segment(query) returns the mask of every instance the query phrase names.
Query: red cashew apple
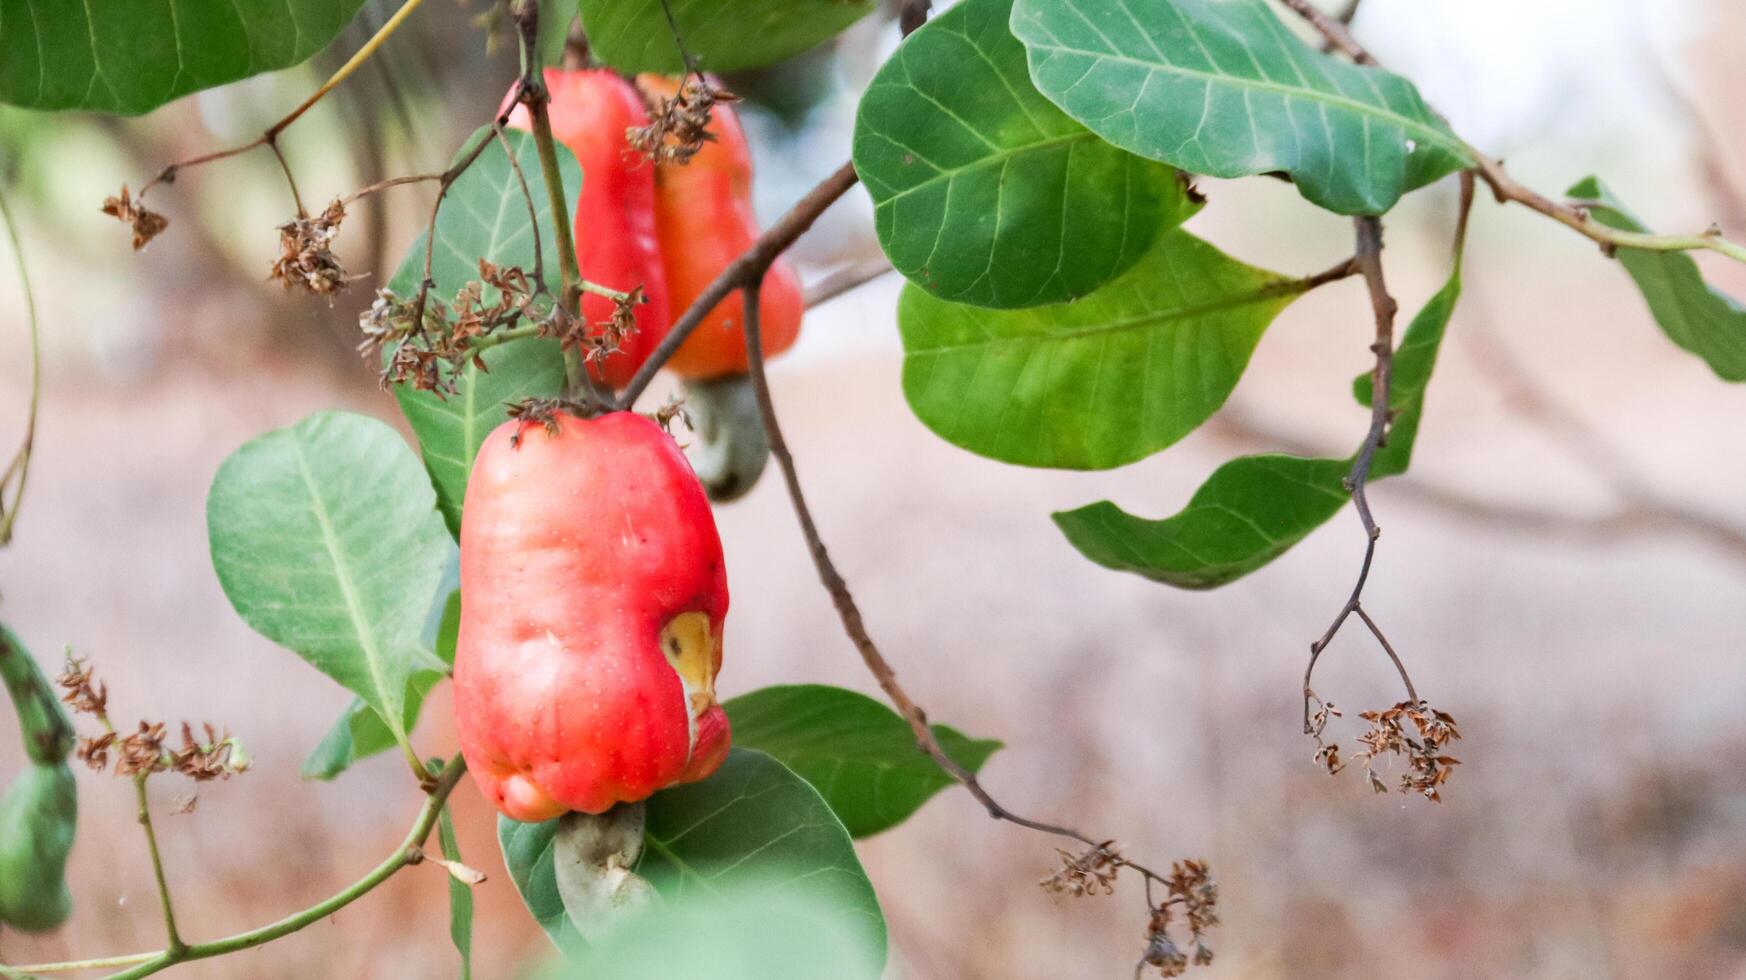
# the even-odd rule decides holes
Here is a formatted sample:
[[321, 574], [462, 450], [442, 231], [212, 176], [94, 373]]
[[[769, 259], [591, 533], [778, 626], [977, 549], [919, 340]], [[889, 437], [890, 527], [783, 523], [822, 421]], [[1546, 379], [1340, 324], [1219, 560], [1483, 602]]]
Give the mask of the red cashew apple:
[[[543, 74], [550, 98], [548, 112], [554, 139], [574, 152], [582, 169], [582, 184], [573, 220], [575, 244], [582, 277], [620, 292], [642, 287], [646, 300], [633, 308], [636, 330], [621, 340], [618, 351], [607, 355], [590, 368], [595, 377], [615, 389], [624, 387], [658, 345], [670, 326], [669, 293], [656, 229], [655, 166], [627, 143], [626, 130], [648, 126], [650, 120], [638, 88], [608, 69], [559, 70], [547, 68]], [[586, 292], [581, 298], [581, 315], [590, 325], [610, 321], [616, 308], [612, 299]], [[532, 129], [527, 107], [518, 105], [509, 117], [512, 128]]]
[[622, 802], [639, 802], [663, 787], [706, 778], [728, 754], [730, 728], [714, 693], [728, 596], [722, 547], [704, 491], [674, 440], [644, 416], [618, 411], [589, 419], [559, 412], [549, 422], [512, 420], [494, 430], [477, 454], [467, 489], [461, 531], [461, 609], [454, 675], [454, 712], [462, 752], [483, 793], [509, 818], [535, 823], [573, 810], [599, 814]]

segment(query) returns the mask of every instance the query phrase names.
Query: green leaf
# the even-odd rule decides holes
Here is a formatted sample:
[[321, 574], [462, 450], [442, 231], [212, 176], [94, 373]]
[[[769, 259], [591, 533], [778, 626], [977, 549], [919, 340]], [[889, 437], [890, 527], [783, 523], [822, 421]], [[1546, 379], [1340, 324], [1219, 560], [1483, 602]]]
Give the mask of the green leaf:
[[174, 0], [0, 0], [0, 101], [35, 109], [84, 109], [137, 115], [185, 94], [300, 63], [325, 47], [353, 17], [363, 0], [238, 0], [197, 3]]
[[[355, 698], [303, 762], [299, 773], [302, 779], [332, 781], [357, 762], [395, 747], [398, 739], [374, 708], [361, 698]], [[420, 669], [414, 671], [408, 681], [403, 716], [403, 731], [410, 733], [414, 728], [428, 692], [446, 675], [441, 671]]]
[[254, 439], [231, 454], [215, 476], [206, 507], [213, 564], [226, 595], [243, 620], [265, 637], [289, 648], [352, 691], [390, 722], [396, 741], [405, 743], [405, 711], [409, 681], [418, 670], [441, 671], [444, 666], [421, 641], [421, 631], [451, 547], [437, 514], [431, 484], [400, 437], [383, 422], [353, 414], [328, 411]]
[[[669, 902], [702, 897], [772, 900], [792, 898], [830, 909], [837, 925], [883, 958], [886, 930], [877, 899], [856, 856], [850, 836], [815, 789], [776, 760], [760, 752], [736, 747], [718, 772], [705, 781], [665, 790], [648, 799], [643, 857], [634, 870], [652, 883]], [[552, 847], [559, 821], [525, 825], [500, 816], [499, 834], [506, 865], [527, 907], [559, 948], [574, 954], [584, 946], [566, 914], [556, 881]]]
[[1146, 256], [1115, 281], [1077, 303], [997, 312], [945, 302], [911, 286], [901, 296], [897, 317], [906, 353], [902, 383], [910, 406], [927, 426], [951, 443], [992, 458], [1025, 465], [1101, 470], [1133, 462], [1171, 445], [1205, 421], [1229, 396], [1270, 320], [1304, 289], [1303, 283], [1240, 263], [1179, 228], [1162, 233]]
[[[804, 51], [837, 34], [878, 6], [877, 0], [667, 0], [685, 46], [701, 69], [721, 72], [763, 67]], [[581, 0], [581, 13], [593, 57], [623, 72], [651, 71], [677, 75], [687, 68], [660, 0]]]
[[[725, 702], [735, 744], [769, 754], [813, 785], [854, 838], [868, 837], [903, 822], [935, 794], [954, 781], [918, 748], [909, 726], [895, 711], [860, 693], [823, 685], [768, 686]], [[948, 755], [974, 773], [1002, 743], [995, 740], [974, 740], [945, 725], [932, 725], [933, 732]]]
[[[1053, 515], [1057, 525], [1080, 552], [1095, 563], [1182, 588], [1209, 589], [1228, 583], [1269, 563], [1339, 511], [1350, 497], [1343, 484], [1353, 459], [1319, 459], [1270, 454], [1236, 458], [1217, 469], [1179, 513], [1161, 520], [1139, 519], [1106, 500]], [[1410, 462], [1427, 387], [1448, 322], [1461, 289], [1460, 263], [1449, 280], [1416, 316], [1396, 351], [1389, 403], [1395, 414], [1385, 445], [1372, 461], [1370, 480], [1403, 473]], [[1354, 382], [1359, 403], [1369, 405], [1370, 374]]]
[[[469, 980], [471, 973], [471, 953], [474, 903], [471, 887], [449, 875], [448, 880], [450, 903], [450, 934], [460, 958], [459, 978]], [[439, 844], [445, 860], [461, 864], [462, 859], [455, 833], [450, 808], [445, 806], [439, 816]]]
[[[487, 349], [483, 355], [487, 372], [469, 363], [456, 380], [456, 393], [446, 399], [402, 384], [395, 386], [396, 399], [415, 433], [444, 518], [452, 534], [458, 537], [462, 502], [472, 461], [488, 433], [505, 419], [505, 405], [525, 398], [559, 396], [564, 388], [564, 366], [558, 342], [550, 339], [524, 339]], [[465, 283], [479, 279], [479, 259], [533, 271], [534, 233], [525, 195], [507, 156], [495, 141], [451, 187], [438, 216], [431, 274], [435, 285], [431, 294], [447, 301]], [[561, 285], [548, 196], [542, 189], [536, 143], [528, 133], [512, 130], [505, 134], [532, 189], [540, 236], [546, 286], [556, 292]], [[426, 238], [420, 235], [388, 286], [399, 297], [414, 297], [422, 280]], [[575, 155], [561, 145], [556, 147], [566, 198], [573, 209], [583, 179]], [[489, 131], [482, 128], [466, 145]]]
[[800, 888], [778, 891], [754, 885], [726, 890], [718, 895], [691, 894], [671, 900], [630, 922], [570, 964], [558, 964], [538, 976], [582, 980], [673, 980], [678, 977], [715, 980], [870, 980], [880, 975], [885, 950], [856, 928], [838, 904], [839, 896]]
[[1161, 230], [1181, 223], [1193, 210], [1173, 170], [1113, 147], [1060, 111], [1031, 86], [1023, 47], [1007, 29], [1012, 0], [965, 0], [912, 33], [874, 77], [859, 105], [853, 145], [856, 169], [874, 201], [876, 230], [882, 246], [900, 273], [942, 299], [1005, 309], [1063, 302], [1086, 295], [1136, 263]]
[[1472, 151], [1427, 107], [1410, 81], [1380, 69], [1351, 65], [1318, 52], [1289, 32], [1263, 0], [1157, 0], [1139, 5], [1124, 0], [1017, 0], [1010, 26], [1028, 50], [1031, 75], [1037, 87], [1066, 112], [1115, 145], [1200, 175], [1234, 177], [1282, 171], [1290, 175], [1307, 200], [1342, 214], [1380, 214], [1390, 209], [1402, 194], [1474, 163]]
[[[1746, 305], [1706, 285], [1695, 261], [1685, 253], [1619, 248], [1615, 255], [1640, 289], [1655, 320], [1674, 343], [1702, 358], [1718, 376], [1728, 381], [1746, 381]], [[1649, 231], [1598, 178], [1591, 176], [1571, 187], [1566, 196], [1586, 201], [1591, 215], [1603, 225], [1634, 232]]]

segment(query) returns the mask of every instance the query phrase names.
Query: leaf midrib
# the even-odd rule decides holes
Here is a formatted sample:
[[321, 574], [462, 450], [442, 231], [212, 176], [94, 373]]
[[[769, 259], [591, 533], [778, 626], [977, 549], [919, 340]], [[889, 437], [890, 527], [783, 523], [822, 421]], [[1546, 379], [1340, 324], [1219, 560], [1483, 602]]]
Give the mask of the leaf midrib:
[[398, 741], [404, 737], [404, 725], [397, 711], [390, 710], [387, 681], [382, 672], [382, 653], [361, 607], [361, 602], [348, 565], [340, 548], [338, 539], [310, 468], [299, 432], [292, 440], [301, 475], [310, 494], [312, 509], [322, 533], [324, 543], [333, 561], [336, 577], [356, 634], [365, 654], [365, 660], [370, 676], [385, 710], [380, 712]]
[[1152, 72], [1168, 73], [1215, 83], [1219, 82], [1348, 109], [1384, 120], [1394, 121], [1403, 128], [1422, 134], [1432, 143], [1470, 163], [1474, 161], [1470, 148], [1460, 140], [1424, 122], [1369, 103], [1312, 88], [1296, 87], [1282, 83], [1250, 78], [1244, 76], [1203, 71], [1149, 61], [1126, 55], [1040, 42], [1026, 42], [1030, 49], [1108, 60], [1137, 66]]

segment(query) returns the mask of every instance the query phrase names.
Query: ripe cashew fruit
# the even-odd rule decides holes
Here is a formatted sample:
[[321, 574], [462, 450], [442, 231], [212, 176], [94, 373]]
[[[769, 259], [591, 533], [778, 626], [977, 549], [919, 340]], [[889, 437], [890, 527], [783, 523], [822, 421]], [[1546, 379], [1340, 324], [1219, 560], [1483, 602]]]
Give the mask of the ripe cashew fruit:
[[[644, 101], [634, 85], [607, 69], [564, 70], [547, 68], [543, 76], [550, 95], [548, 111], [554, 138], [577, 156], [584, 175], [572, 226], [582, 278], [621, 292], [641, 287], [647, 299], [634, 307], [636, 330], [621, 341], [619, 350], [590, 365], [591, 374], [612, 388], [622, 388], [658, 345], [670, 325], [669, 295], [656, 232], [655, 166], [627, 144], [626, 130], [649, 124]], [[611, 299], [586, 292], [581, 299], [581, 315], [592, 325], [611, 320], [616, 306]], [[532, 129], [527, 107], [517, 106], [509, 118], [512, 128]]]
[[9, 629], [0, 624], [0, 674], [18, 714], [27, 760], [24, 770], [14, 778], [0, 802], [0, 921], [26, 931], [45, 931], [59, 926], [70, 916], [72, 900], [65, 881], [65, 865], [73, 843], [77, 816], [77, 799], [74, 778], [65, 761], [77, 738], [46, 677]]
[[688, 452], [692, 464], [710, 499], [718, 503], [731, 502], [749, 492], [765, 468], [771, 451], [752, 384], [747, 375], [726, 375], [718, 378], [689, 380], [682, 384], [685, 408], [697, 439]]
[[[734, 110], [723, 102], [713, 107], [708, 131], [714, 136], [687, 163], [662, 162], [656, 169], [656, 222], [672, 310], [684, 311], [730, 263], [749, 248], [760, 232], [751, 204], [752, 165], [748, 145]], [[665, 365], [680, 377], [700, 379], [747, 372], [743, 293], [736, 291], [715, 307]], [[790, 348], [798, 334], [805, 306], [798, 276], [791, 265], [779, 257], [762, 281], [759, 306], [761, 343], [767, 358]], [[671, 97], [679, 91], [679, 79], [647, 74], [638, 77], [638, 84], [650, 97]]]
[[599, 814], [618, 804], [639, 802], [663, 787], [703, 779], [718, 769], [729, 748], [729, 723], [714, 694], [728, 594], [721, 544], [705, 494], [676, 443], [656, 423], [633, 413], [615, 412], [588, 419], [557, 412], [548, 423], [515, 419], [494, 430], [477, 453], [467, 490], [460, 537], [461, 604], [454, 676], [456, 730], [470, 770], [487, 798], [512, 819], [536, 823], [570, 811]]

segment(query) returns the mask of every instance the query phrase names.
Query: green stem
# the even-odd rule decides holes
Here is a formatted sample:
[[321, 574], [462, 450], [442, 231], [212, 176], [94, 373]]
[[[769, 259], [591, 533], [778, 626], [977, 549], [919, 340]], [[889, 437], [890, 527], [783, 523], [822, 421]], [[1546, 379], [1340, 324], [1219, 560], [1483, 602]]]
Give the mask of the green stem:
[[[10, 542], [18, 508], [24, 495], [35, 434], [41, 394], [41, 356], [39, 323], [34, 294], [19, 236], [4, 195], [0, 195], [0, 222], [4, 227], [11, 247], [25, 298], [31, 363], [31, 390], [24, 437], [20, 447], [0, 478], [0, 547]], [[16, 486], [9, 506], [4, 499], [4, 491], [16, 475]]]
[[[530, 0], [522, 0], [516, 11], [521, 32], [524, 87], [524, 103], [528, 106], [556, 241], [560, 270], [561, 290], [559, 301], [564, 313], [580, 317], [580, 296], [584, 289], [559, 168], [555, 142], [548, 112], [549, 95], [533, 52], [537, 37], [538, 7]], [[599, 404], [611, 404], [610, 396], [599, 389], [594, 380], [583, 368], [580, 350], [567, 347], [563, 352], [568, 390], [573, 394], [586, 390]]]
[[465, 760], [458, 755], [444, 766], [410, 831], [396, 850], [377, 867], [349, 887], [322, 902], [266, 926], [211, 942], [185, 945], [180, 948], [99, 959], [52, 963], [10, 968], [23, 975], [132, 964], [131, 968], [112, 975], [108, 980], [126, 980], [150, 975], [180, 963], [215, 957], [253, 948], [290, 934], [332, 915], [386, 881], [402, 868], [423, 862], [423, 847], [448, 798], [466, 771]]
[[175, 919], [170, 892], [153, 823], [149, 811], [146, 783], [150, 773], [150, 768], [136, 774], [133, 779], [138, 807], [138, 819], [147, 840], [167, 935], [167, 945], [166, 954], [186, 950], [186, 945], [180, 937]]

